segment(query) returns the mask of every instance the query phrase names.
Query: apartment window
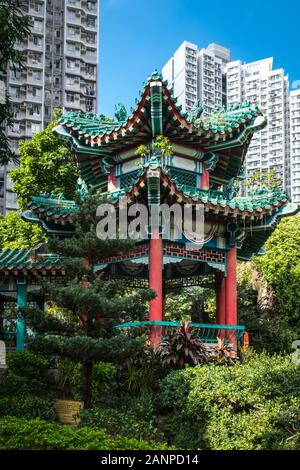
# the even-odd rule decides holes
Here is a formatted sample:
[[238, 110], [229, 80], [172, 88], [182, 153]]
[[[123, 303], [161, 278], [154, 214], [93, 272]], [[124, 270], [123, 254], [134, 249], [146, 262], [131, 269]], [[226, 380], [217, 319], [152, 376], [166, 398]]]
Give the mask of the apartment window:
[[95, 34], [89, 34], [91, 33], [87, 34], [86, 39], [87, 43], [91, 44], [95, 44]]
[[34, 20], [34, 22], [33, 26], [34, 30], [41, 32], [43, 31], [43, 22], [39, 20]]
[[39, 47], [43, 46], [42, 45], [42, 38], [38, 36], [34, 36], [33, 39], [34, 46], [35, 45]]
[[41, 64], [42, 60], [42, 56], [38, 54], [33, 54], [31, 57], [31, 62], [34, 64]]
[[73, 104], [74, 100], [74, 94], [68, 93], [67, 92], [66, 97], [67, 102], [72, 102]]
[[[17, 140], [11, 140], [10, 143], [11, 148], [13, 151], [17, 151], [19, 147], [19, 141]], [[0, 183], [0, 186], [2, 186], [2, 180]]]
[[95, 27], [96, 23], [96, 19], [93, 17], [88, 17], [87, 20], [87, 25], [93, 27]]
[[21, 71], [19, 70], [11, 70], [11, 73], [12, 79], [17, 80], [19, 80], [21, 77]]
[[55, 50], [56, 54], [60, 54], [60, 45], [58, 44], [55, 45]]
[[29, 115], [31, 116], [35, 115], [39, 115], [40, 113], [40, 109], [38, 105], [32, 105], [29, 110]]
[[86, 111], [91, 112], [93, 111], [94, 107], [94, 100], [90, 99], [87, 99], [85, 103], [86, 107]]
[[67, 62], [67, 68], [71, 69], [75, 69], [75, 61], [71, 60], [68, 59]]
[[56, 30], [55, 32], [55, 36], [58, 38], [60, 38], [60, 30]]
[[95, 11], [96, 9], [96, 7], [95, 2], [88, 1], [87, 4], [87, 9], [91, 11]]
[[69, 26], [68, 31], [69, 36], [74, 37], [79, 36], [79, 30], [76, 28], [70, 27]]
[[41, 97], [41, 89], [39, 88], [35, 88], [35, 86], [32, 90], [32, 96], [37, 97]]
[[55, 63], [55, 67], [58, 71], [60, 68], [60, 64], [61, 66], [60, 60], [56, 60]]
[[71, 12], [69, 9], [68, 14], [68, 19], [73, 20], [77, 19], [76, 18], [76, 14], [75, 11], [72, 10]]
[[10, 96], [15, 98], [19, 98], [20, 96], [20, 89], [18, 88], [13, 87], [11, 88], [10, 89]]
[[87, 74], [90, 76], [94, 76], [95, 72], [95, 67], [90, 65], [88, 65], [86, 69]]
[[34, 3], [30, 3], [30, 8], [34, 10], [36, 12], [40, 12], [42, 8], [41, 4], [40, 4], [36, 2]]
[[32, 123], [31, 127], [32, 131], [33, 134], [37, 133], [41, 131], [41, 125], [38, 123]]
[[67, 43], [67, 50], [70, 52], [75, 52], [75, 44], [73, 43]]

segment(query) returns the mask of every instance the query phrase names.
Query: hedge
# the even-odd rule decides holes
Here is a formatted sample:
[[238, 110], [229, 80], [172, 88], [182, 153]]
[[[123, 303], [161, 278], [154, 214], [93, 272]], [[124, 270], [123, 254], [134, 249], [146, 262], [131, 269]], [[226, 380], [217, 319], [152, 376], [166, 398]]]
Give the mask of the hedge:
[[173, 372], [161, 381], [159, 394], [156, 401], [159, 412], [164, 416], [163, 434], [175, 447], [220, 450], [249, 450], [293, 448], [300, 449], [300, 372], [299, 365], [293, 364], [291, 356], [269, 356], [263, 353], [254, 355], [246, 362], [229, 367], [212, 365], [195, 367]]
[[49, 423], [40, 419], [33, 419], [29, 420], [12, 417], [0, 418], [0, 450], [57, 450], [162, 450], [173, 449], [165, 444], [161, 444], [123, 437], [117, 437], [113, 438], [109, 436], [106, 430], [100, 429], [96, 430], [85, 427], [75, 429], [70, 426], [53, 423]]

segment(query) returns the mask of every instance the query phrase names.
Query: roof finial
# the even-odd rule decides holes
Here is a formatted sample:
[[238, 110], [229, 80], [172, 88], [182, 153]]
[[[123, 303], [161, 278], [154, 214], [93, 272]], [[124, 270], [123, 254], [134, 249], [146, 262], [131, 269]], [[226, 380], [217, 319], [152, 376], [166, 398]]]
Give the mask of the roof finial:
[[149, 78], [149, 82], [151, 80], [162, 80], [163, 78], [161, 74], [156, 70], [158, 69], [155, 69], [152, 73]]

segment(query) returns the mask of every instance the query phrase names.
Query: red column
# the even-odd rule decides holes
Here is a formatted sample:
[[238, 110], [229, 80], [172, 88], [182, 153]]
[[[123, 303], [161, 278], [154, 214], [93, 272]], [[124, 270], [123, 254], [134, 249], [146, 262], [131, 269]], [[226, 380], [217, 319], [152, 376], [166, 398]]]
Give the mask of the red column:
[[225, 298], [226, 308], [226, 324], [231, 325], [237, 325], [237, 282], [236, 275], [237, 253], [237, 249], [234, 245], [227, 254], [226, 263], [226, 269], [227, 271], [225, 283]]
[[205, 164], [203, 164], [203, 172], [201, 176], [201, 189], [209, 190], [209, 173], [207, 169], [206, 168]]
[[114, 173], [114, 168], [111, 168], [110, 172], [108, 176], [108, 192], [112, 192], [116, 190], [117, 188], [116, 177]]
[[[237, 249], [234, 245], [227, 254], [226, 261], [226, 269], [227, 271], [225, 283], [225, 303], [226, 307], [225, 318], [225, 325], [237, 325], [237, 280], [236, 275], [237, 253]], [[234, 348], [236, 352], [237, 344], [236, 337], [232, 330], [228, 330], [227, 337]]]
[[216, 323], [219, 324], [224, 325], [226, 321], [225, 316], [225, 281], [224, 276], [222, 272], [218, 272], [215, 274], [216, 296]]
[[[150, 301], [149, 312], [149, 321], [163, 321], [163, 280], [162, 276], [163, 262], [163, 244], [161, 236], [159, 236], [157, 228], [155, 233], [152, 234], [152, 238], [150, 240], [150, 257], [149, 282], [149, 286], [156, 294], [156, 298]], [[152, 328], [150, 339], [153, 345], [159, 343], [161, 337], [160, 332], [160, 328]]]

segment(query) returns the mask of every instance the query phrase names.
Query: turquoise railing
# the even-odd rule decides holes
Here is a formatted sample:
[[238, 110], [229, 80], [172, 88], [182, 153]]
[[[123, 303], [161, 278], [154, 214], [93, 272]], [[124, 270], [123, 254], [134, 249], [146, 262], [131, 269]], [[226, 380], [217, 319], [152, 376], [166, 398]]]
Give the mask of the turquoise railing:
[[[210, 324], [194, 323], [193, 322], [189, 323], [190, 328], [195, 328], [199, 330], [199, 337], [201, 341], [209, 343], [213, 343], [217, 342], [217, 338], [224, 338], [226, 342], [226, 340], [241, 340], [245, 331], [245, 326], [237, 325], [228, 325]], [[169, 330], [179, 327], [182, 322], [176, 321], [143, 321], [141, 322], [129, 322], [120, 324], [115, 326], [114, 328], [139, 328], [143, 327], [149, 330], [154, 327], [163, 334], [167, 335]]]

